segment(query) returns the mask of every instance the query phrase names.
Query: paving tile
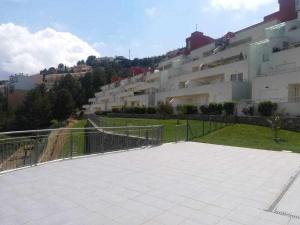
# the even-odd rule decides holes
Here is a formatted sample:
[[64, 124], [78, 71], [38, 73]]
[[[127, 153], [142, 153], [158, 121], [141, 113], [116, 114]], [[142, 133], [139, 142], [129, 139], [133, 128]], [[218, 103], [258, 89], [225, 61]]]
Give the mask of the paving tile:
[[[281, 152], [276, 152], [194, 143], [165, 144], [156, 148], [90, 157], [53, 163], [22, 170], [7, 174], [0, 175], [0, 224], [7, 225], [137, 225], [235, 225], [300, 225], [299, 220], [264, 211], [274, 200], [293, 174], [299, 169], [300, 161], [300, 155]], [[281, 207], [296, 212], [299, 207], [298, 188], [295, 186], [282, 202]]]

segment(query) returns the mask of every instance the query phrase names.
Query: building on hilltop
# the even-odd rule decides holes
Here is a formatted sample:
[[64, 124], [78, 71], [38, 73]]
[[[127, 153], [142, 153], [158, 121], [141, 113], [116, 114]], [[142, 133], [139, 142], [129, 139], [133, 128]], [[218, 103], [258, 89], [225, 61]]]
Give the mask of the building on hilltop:
[[103, 87], [101, 92], [95, 94], [95, 98], [90, 99], [90, 104], [85, 106], [87, 114], [97, 111], [107, 111], [125, 106], [156, 106], [160, 102], [168, 102], [174, 106], [185, 104], [190, 104], [198, 106], [214, 102], [219, 103], [234, 101], [238, 102], [242, 105], [246, 102], [257, 103], [261, 101], [269, 100], [278, 103], [280, 111], [291, 115], [300, 115], [300, 5], [300, 1], [290, 0], [279, 0], [280, 10], [265, 17], [264, 21], [236, 32], [229, 32], [221, 38], [216, 40], [197, 31], [187, 38], [185, 47], [168, 53], [166, 58], [160, 62], [157, 70], [139, 74], [121, 81], [118, 85], [112, 83]]

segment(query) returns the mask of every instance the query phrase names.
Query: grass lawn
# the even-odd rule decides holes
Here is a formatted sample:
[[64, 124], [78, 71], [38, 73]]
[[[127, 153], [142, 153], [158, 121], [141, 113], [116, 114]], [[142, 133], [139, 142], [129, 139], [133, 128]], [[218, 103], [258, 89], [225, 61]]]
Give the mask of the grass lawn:
[[283, 150], [287, 150], [295, 152], [300, 153], [300, 132], [294, 132], [283, 130], [279, 131], [279, 136], [281, 140], [277, 142], [272, 139], [272, 131], [270, 128], [258, 126], [238, 124], [234, 125], [223, 128], [225, 129], [218, 130], [205, 136], [192, 140], [194, 141], [215, 144], [232, 146], [254, 148], [259, 149], [274, 150], [278, 151]]
[[[120, 118], [98, 117], [102, 121], [101, 126], [109, 127], [122, 126], [139, 126], [164, 125], [164, 130], [163, 141], [166, 143], [171, 142], [175, 142], [175, 138], [177, 134], [177, 140], [181, 141], [186, 139], [186, 120], [176, 120], [148, 119], [144, 119], [124, 118]], [[190, 124], [189, 134], [190, 138], [203, 136], [203, 131], [205, 135], [210, 132], [218, 129], [224, 126], [224, 123], [211, 122], [213, 123], [193, 120], [190, 120], [189, 124]], [[180, 126], [176, 127], [178, 122]]]
[[[85, 146], [85, 135], [84, 130], [79, 130], [77, 131], [72, 131], [73, 139], [73, 146], [76, 151], [77, 156], [83, 155], [84, 154]], [[70, 135], [68, 135], [68, 140], [64, 146], [62, 155], [64, 156], [62, 157], [69, 157], [70, 155]], [[73, 128], [85, 128], [85, 126], [87, 123], [87, 121], [85, 120], [80, 120], [75, 124]]]

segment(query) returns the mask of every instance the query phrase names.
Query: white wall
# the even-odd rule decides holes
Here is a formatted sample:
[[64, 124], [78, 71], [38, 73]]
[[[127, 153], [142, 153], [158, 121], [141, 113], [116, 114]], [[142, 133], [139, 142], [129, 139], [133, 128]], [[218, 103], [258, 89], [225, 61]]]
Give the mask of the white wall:
[[293, 84], [300, 83], [300, 71], [297, 72], [289, 73], [288, 73], [270, 76], [258, 77], [253, 80], [252, 87], [252, 97], [254, 101], [271, 100], [278, 102], [286, 102], [288, 99], [288, 90], [289, 84]]

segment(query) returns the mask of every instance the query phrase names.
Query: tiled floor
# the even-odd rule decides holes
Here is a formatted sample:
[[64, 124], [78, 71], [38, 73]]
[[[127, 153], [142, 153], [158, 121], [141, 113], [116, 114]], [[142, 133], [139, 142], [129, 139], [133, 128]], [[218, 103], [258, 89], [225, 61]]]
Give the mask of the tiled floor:
[[[143, 225], [291, 225], [300, 224], [300, 220], [264, 211], [271, 205], [281, 192], [291, 176], [300, 168], [300, 155], [288, 153], [236, 148], [193, 143], [182, 143], [178, 144], [170, 144], [155, 148], [57, 162], [5, 174], [0, 177], [0, 225]], [[300, 201], [299, 192], [292, 189], [294, 195], [290, 204], [297, 207]]]

